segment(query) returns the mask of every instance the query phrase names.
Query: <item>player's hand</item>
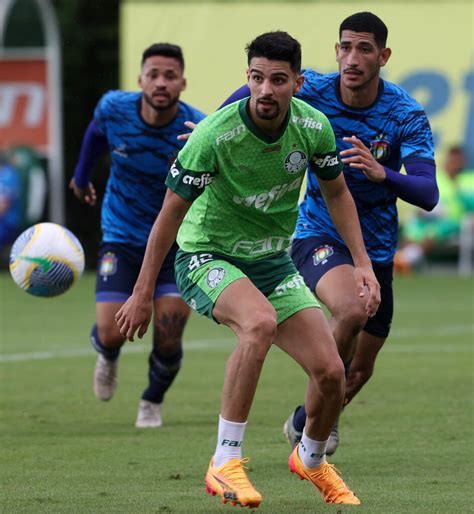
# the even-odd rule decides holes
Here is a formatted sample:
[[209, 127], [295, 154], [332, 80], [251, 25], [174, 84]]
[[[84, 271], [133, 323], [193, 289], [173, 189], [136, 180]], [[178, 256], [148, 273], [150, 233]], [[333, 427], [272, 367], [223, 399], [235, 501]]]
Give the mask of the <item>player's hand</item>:
[[376, 161], [369, 149], [364, 144], [364, 143], [355, 136], [344, 137], [343, 140], [352, 144], [352, 148], [347, 149], [340, 152], [342, 162], [351, 167], [361, 170], [367, 177], [370, 181], [380, 182], [386, 179], [386, 173], [384, 167]]
[[141, 339], [146, 332], [152, 316], [153, 305], [152, 298], [148, 298], [140, 296], [134, 293], [126, 302], [117, 313], [115, 317], [116, 322], [122, 335], [132, 342], [134, 341], [135, 332], [138, 330], [137, 336]]
[[187, 127], [191, 130], [191, 132], [183, 134], [178, 135], [177, 138], [178, 140], [182, 140], [186, 141], [191, 135], [193, 130], [196, 128], [197, 124], [193, 122], [189, 121], [185, 121], [184, 124]]
[[371, 266], [359, 266], [354, 269], [356, 284], [361, 298], [367, 296], [366, 307], [366, 312], [369, 317], [373, 317], [376, 313], [381, 302], [380, 287]]
[[73, 192], [76, 197], [83, 203], [93, 206], [96, 204], [96, 191], [92, 183], [89, 183], [86, 188], [82, 188], [78, 187], [73, 177], [70, 182], [69, 187]]

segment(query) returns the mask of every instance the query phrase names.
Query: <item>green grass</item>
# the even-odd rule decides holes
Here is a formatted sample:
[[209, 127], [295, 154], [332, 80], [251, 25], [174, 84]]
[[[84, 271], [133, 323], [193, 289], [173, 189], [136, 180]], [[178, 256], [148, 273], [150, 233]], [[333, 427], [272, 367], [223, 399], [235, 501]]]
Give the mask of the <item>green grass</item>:
[[[129, 345], [121, 360], [119, 388], [112, 402], [102, 403], [94, 399], [91, 385], [95, 354], [89, 349], [88, 334], [94, 317], [93, 277], [89, 275], [63, 297], [47, 300], [30, 297], [15, 287], [7, 274], [0, 274], [1, 486], [0, 511], [9, 513], [205, 513], [235, 511], [204, 494], [203, 477], [215, 443], [220, 393], [226, 359], [233, 346], [231, 332], [195, 315], [187, 327], [185, 358], [182, 372], [168, 394], [164, 410], [165, 425], [159, 430], [138, 430], [133, 427], [138, 400], [145, 383], [148, 338], [144, 343]], [[379, 358], [375, 376], [344, 414], [341, 425], [342, 444], [332, 460], [361, 499], [366, 513], [473, 513], [472, 477], [473, 469], [473, 281], [452, 276], [397, 277], [396, 282], [396, 311], [393, 334]], [[291, 409], [302, 399], [306, 378], [286, 355], [274, 348], [267, 360], [246, 432], [245, 454], [251, 458], [250, 477], [265, 499], [258, 512], [273, 514], [354, 511], [349, 507], [326, 506], [310, 485], [289, 474], [286, 463], [289, 451], [280, 429]]]

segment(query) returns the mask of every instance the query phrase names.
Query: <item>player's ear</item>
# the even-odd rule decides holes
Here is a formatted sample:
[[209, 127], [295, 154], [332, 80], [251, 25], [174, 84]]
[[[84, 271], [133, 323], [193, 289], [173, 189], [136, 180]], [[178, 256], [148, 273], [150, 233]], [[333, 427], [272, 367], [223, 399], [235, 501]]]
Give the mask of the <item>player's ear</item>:
[[388, 61], [391, 55], [391, 49], [389, 48], [383, 48], [380, 55], [380, 66], [384, 66]]
[[248, 69], [246, 70], [247, 82], [249, 82], [250, 78], [250, 69]]
[[142, 74], [138, 75], [137, 82], [138, 86], [141, 88], [142, 88], [142, 84], [141, 75]]
[[298, 93], [303, 85], [305, 79], [304, 75], [300, 74], [299, 74], [296, 79], [296, 81], [294, 90], [293, 94], [294, 94]]
[[181, 91], [184, 91], [185, 90], [187, 86], [187, 82], [186, 78], [183, 77], [182, 82], [182, 86]]

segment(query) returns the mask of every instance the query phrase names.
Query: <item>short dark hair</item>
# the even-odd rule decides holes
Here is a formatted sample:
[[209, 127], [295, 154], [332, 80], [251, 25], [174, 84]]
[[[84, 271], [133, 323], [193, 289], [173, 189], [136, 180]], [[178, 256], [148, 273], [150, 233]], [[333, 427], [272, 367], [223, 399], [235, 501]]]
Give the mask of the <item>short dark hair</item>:
[[339, 38], [341, 38], [342, 33], [344, 30], [348, 30], [356, 32], [365, 32], [373, 34], [377, 45], [381, 48], [385, 48], [388, 34], [388, 28], [382, 20], [371, 12], [358, 12], [344, 19], [339, 28]]
[[263, 57], [272, 60], [279, 60], [288, 62], [293, 72], [299, 73], [301, 69], [301, 47], [300, 43], [286, 32], [282, 31], [275, 31], [262, 34], [257, 37], [250, 43], [245, 48], [248, 58], [248, 64], [250, 64], [251, 59], [255, 57]]
[[156, 43], [145, 49], [142, 55], [141, 65], [143, 66], [144, 62], [150, 57], [155, 56], [161, 56], [170, 57], [176, 59], [179, 63], [182, 69], [184, 70], [184, 59], [181, 47], [177, 45], [168, 43]]

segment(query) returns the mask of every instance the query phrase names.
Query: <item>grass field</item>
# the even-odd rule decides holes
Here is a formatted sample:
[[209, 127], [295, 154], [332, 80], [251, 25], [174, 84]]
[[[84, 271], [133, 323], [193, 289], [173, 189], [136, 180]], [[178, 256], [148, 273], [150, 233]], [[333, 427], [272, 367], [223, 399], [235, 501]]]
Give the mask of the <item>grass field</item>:
[[[94, 398], [91, 385], [95, 356], [88, 343], [88, 333], [94, 317], [93, 278], [90, 274], [62, 298], [46, 300], [30, 297], [15, 287], [6, 273], [0, 274], [1, 472], [1, 513], [193, 513], [234, 512], [204, 493], [203, 477], [215, 443], [220, 392], [225, 362], [234, 342], [230, 331], [194, 315], [187, 328], [183, 369], [167, 396], [162, 430], [138, 430], [133, 427], [139, 397], [145, 384], [148, 341], [128, 345], [121, 360], [118, 392], [110, 403], [101, 403]], [[472, 481], [474, 456], [473, 419], [473, 279], [432, 275], [396, 278], [396, 313], [392, 337], [380, 355], [375, 376], [344, 414], [341, 425], [342, 443], [332, 459], [364, 504], [359, 510], [369, 513], [474, 513]], [[280, 430], [291, 409], [302, 399], [306, 378], [286, 355], [274, 348], [266, 363], [246, 432], [245, 454], [251, 458], [249, 476], [265, 498], [258, 512], [273, 513], [347, 512], [355, 507], [326, 506], [315, 490], [289, 473], [286, 462], [290, 450]]]

